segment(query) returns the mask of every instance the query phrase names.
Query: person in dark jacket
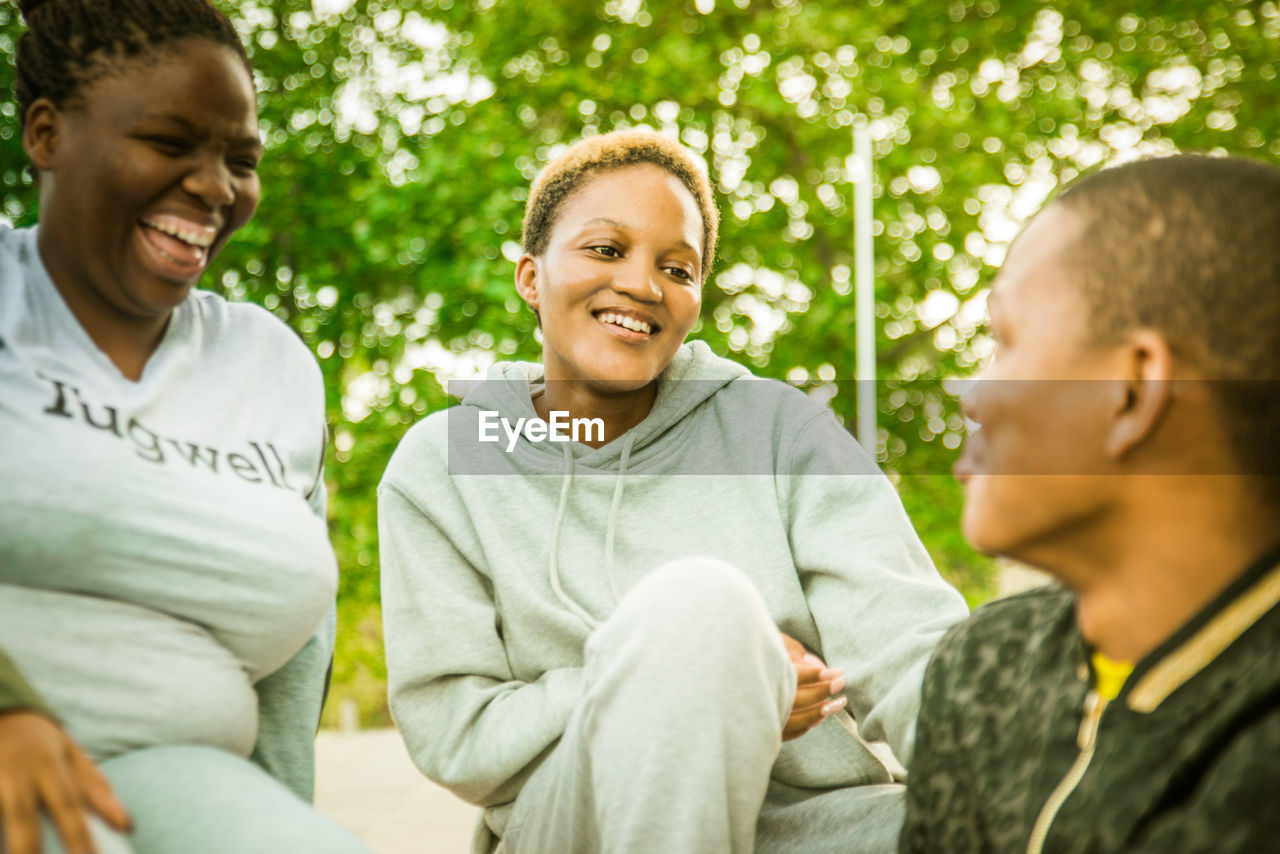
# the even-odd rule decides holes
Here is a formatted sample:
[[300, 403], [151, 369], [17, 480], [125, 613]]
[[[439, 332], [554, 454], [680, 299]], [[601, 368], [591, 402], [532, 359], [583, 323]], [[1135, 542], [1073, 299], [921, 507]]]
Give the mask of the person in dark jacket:
[[997, 353], [964, 402], [977, 425], [955, 470], [966, 488], [964, 534], [980, 549], [1042, 567], [1059, 583], [993, 603], [948, 632], [927, 669], [901, 852], [1247, 852], [1280, 850], [1280, 608], [1280, 259], [1280, 169], [1239, 159], [1175, 156], [1104, 169], [1073, 186], [1035, 217], [1013, 244], [988, 300]]

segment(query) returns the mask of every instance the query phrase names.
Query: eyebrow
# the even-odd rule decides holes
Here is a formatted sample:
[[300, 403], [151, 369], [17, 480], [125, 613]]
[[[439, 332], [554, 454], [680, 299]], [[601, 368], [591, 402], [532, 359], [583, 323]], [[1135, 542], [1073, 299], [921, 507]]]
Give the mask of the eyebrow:
[[[143, 120], [155, 120], [171, 122], [183, 126], [188, 132], [196, 134], [202, 133], [203, 129], [182, 115], [169, 112], [159, 112], [143, 114]], [[236, 145], [249, 145], [261, 148], [265, 146], [258, 134], [244, 136], [232, 142]]]
[[[597, 217], [588, 221], [583, 224], [583, 228], [599, 225], [605, 225], [622, 230], [627, 230], [629, 226], [619, 221], [605, 217]], [[692, 246], [686, 240], [681, 239], [675, 243], [676, 248], [680, 248], [698, 254], [699, 250]]]

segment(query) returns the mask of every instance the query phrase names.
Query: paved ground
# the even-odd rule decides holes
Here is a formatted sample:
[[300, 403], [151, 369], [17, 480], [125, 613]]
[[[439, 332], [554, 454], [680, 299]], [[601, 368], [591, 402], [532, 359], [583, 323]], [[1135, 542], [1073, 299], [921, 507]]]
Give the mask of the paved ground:
[[478, 810], [425, 779], [413, 765], [396, 730], [389, 729], [341, 733], [323, 730], [316, 739], [317, 767], [316, 806], [358, 835], [378, 854], [467, 854]]

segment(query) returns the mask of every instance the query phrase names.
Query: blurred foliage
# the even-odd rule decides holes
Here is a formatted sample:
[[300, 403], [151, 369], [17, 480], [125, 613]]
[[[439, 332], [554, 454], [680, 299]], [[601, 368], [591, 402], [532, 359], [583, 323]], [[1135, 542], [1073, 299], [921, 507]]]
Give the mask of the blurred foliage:
[[[583, 134], [642, 124], [674, 134], [705, 158], [721, 193], [723, 245], [696, 336], [758, 371], [813, 390], [853, 427], [854, 371], [850, 179], [851, 128], [865, 123], [873, 137], [881, 461], [895, 472], [906, 505], [940, 567], [976, 604], [992, 592], [991, 567], [957, 533], [960, 491], [946, 475], [964, 424], [938, 381], [968, 374], [991, 348], [982, 328], [985, 288], [1017, 226], [1063, 182], [1098, 164], [1146, 153], [1201, 150], [1280, 160], [1280, 11], [1272, 0], [1185, 0], [1179, 4], [957, 0], [951, 2], [688, 0], [684, 2], [480, 0], [255, 0], [232, 7], [258, 72], [265, 140], [263, 207], [206, 275], [205, 286], [261, 303], [292, 325], [316, 352], [325, 371], [335, 446], [329, 464], [333, 536], [342, 566], [340, 631], [333, 696], [356, 698], [365, 724], [386, 722], [378, 599], [375, 488], [384, 464], [407, 425], [450, 401], [436, 375], [540, 354], [533, 318], [517, 301], [511, 281], [526, 187], [546, 159]], [[6, 217], [21, 224], [36, 219], [6, 63], [0, 66], [0, 204]], [[10, 57], [20, 26], [12, 5], [0, 5], [0, 51]]]

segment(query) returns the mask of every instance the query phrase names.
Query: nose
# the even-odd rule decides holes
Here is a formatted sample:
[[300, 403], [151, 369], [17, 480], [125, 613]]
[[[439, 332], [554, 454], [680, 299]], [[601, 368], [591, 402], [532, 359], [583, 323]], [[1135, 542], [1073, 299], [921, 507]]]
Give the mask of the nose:
[[640, 302], [653, 303], [660, 302], [663, 298], [663, 291], [655, 266], [634, 255], [630, 262], [616, 271], [613, 284], [615, 290]]
[[235, 201], [236, 195], [233, 176], [221, 157], [210, 154], [201, 157], [184, 177], [183, 186], [188, 193], [200, 199], [211, 208], [229, 205]]

